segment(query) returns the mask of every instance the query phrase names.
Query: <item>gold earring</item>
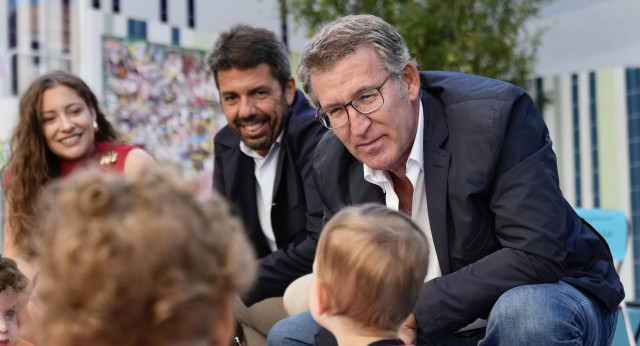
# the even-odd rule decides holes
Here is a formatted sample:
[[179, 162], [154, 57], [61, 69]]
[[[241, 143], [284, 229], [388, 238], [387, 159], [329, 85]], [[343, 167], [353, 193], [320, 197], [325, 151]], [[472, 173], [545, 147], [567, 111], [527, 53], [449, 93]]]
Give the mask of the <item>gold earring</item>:
[[94, 120], [93, 123], [93, 127], [94, 133], [96, 133], [100, 130], [99, 129], [97, 121]]

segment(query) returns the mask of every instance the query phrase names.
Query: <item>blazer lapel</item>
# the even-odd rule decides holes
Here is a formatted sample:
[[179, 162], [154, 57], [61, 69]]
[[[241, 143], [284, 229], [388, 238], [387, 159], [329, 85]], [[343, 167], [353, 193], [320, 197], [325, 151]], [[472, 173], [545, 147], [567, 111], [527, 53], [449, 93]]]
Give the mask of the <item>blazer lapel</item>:
[[448, 130], [443, 106], [437, 95], [432, 94], [433, 90], [429, 90], [425, 77], [421, 75], [423, 88], [421, 97], [424, 114], [424, 127], [423, 146], [425, 181], [425, 186], [428, 209], [429, 220], [435, 248], [442, 274], [450, 273], [449, 253], [447, 227], [447, 188], [450, 159], [450, 154], [440, 148], [448, 136]]
[[364, 180], [364, 173], [363, 164], [355, 159], [351, 164], [349, 177], [350, 181], [349, 186], [349, 191], [351, 198], [351, 204], [355, 204], [372, 203], [372, 202], [385, 204], [385, 197], [382, 189], [376, 185], [370, 183]]
[[280, 144], [279, 143], [278, 159], [275, 178], [274, 183], [272, 196], [272, 200], [276, 201], [275, 200], [276, 195], [281, 183], [282, 174], [285, 158], [284, 159], [286, 149], [284, 143], [286, 139], [287, 132], [289, 120], [290, 120], [292, 115], [290, 114], [285, 125], [285, 126]]
[[249, 213], [257, 217], [257, 213], [251, 212], [248, 210], [255, 210], [254, 206], [256, 205], [256, 193], [254, 169], [254, 162], [252, 158], [241, 153], [236, 156], [237, 160], [237, 164], [232, 171], [229, 172], [228, 176], [231, 189], [231, 193], [230, 198], [233, 200], [239, 200], [239, 207], [249, 209], [242, 212], [244, 214]]
[[228, 145], [230, 149], [222, 153], [223, 157], [222, 159], [225, 163], [223, 172], [224, 176], [225, 185], [224, 189], [228, 199], [234, 201], [242, 201], [253, 200], [255, 205], [255, 186], [252, 184], [247, 184], [247, 181], [255, 182], [254, 169], [254, 163], [253, 159], [242, 153], [239, 147], [239, 138]]

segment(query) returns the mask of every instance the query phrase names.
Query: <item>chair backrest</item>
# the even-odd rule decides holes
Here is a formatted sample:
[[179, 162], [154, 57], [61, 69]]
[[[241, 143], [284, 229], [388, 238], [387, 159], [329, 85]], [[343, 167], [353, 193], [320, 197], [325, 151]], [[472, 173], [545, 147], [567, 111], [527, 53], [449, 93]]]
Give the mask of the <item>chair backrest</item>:
[[599, 209], [584, 209], [576, 208], [575, 210], [579, 216], [585, 220], [594, 228], [598, 231], [607, 242], [610, 248], [614, 260], [623, 261], [625, 257], [628, 233], [628, 223], [624, 212], [619, 210]]

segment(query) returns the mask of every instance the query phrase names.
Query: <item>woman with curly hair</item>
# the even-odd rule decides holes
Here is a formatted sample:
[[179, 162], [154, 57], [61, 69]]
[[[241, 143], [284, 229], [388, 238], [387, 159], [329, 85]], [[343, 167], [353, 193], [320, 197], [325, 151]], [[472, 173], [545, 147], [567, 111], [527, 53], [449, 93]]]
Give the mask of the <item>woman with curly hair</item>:
[[123, 173], [126, 178], [133, 178], [141, 168], [154, 162], [149, 154], [137, 147], [116, 142], [118, 136], [99, 108], [97, 98], [87, 85], [79, 78], [66, 72], [57, 71], [42, 76], [34, 81], [22, 96], [19, 105], [19, 118], [10, 140], [11, 153], [3, 168], [6, 210], [2, 255], [16, 259], [21, 270], [30, 278], [34, 276], [33, 268], [23, 260], [24, 255], [34, 250], [25, 240], [33, 214], [33, 205], [43, 186], [52, 179], [65, 176], [79, 168], [93, 164], [98, 164]]
[[199, 200], [187, 185], [156, 169], [147, 170], [134, 182], [127, 182], [119, 175], [107, 174], [91, 169], [53, 183], [45, 190], [37, 207], [36, 226], [31, 234], [36, 251], [35, 262], [40, 270], [34, 298], [42, 309], [37, 326], [42, 326], [41, 340], [52, 346], [108, 345], [131, 346], [228, 346], [234, 328], [233, 307], [237, 295], [245, 292], [253, 282], [255, 271], [255, 257], [242, 229], [242, 222], [232, 215], [226, 202], [216, 193], [207, 201]]

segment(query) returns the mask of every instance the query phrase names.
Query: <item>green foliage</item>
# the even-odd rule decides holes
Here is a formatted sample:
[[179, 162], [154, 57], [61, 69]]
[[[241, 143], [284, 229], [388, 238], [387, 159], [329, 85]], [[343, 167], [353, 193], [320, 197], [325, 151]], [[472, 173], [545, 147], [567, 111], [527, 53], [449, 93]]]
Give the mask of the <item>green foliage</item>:
[[530, 74], [541, 32], [530, 33], [524, 25], [527, 20], [537, 16], [540, 8], [550, 0], [279, 0], [288, 3], [288, 9], [299, 24], [307, 28], [310, 37], [325, 24], [343, 15], [368, 13], [378, 16], [395, 26], [404, 37], [412, 55], [418, 61], [420, 70], [443, 70], [465, 72], [506, 80], [520, 86], [524, 86]]

